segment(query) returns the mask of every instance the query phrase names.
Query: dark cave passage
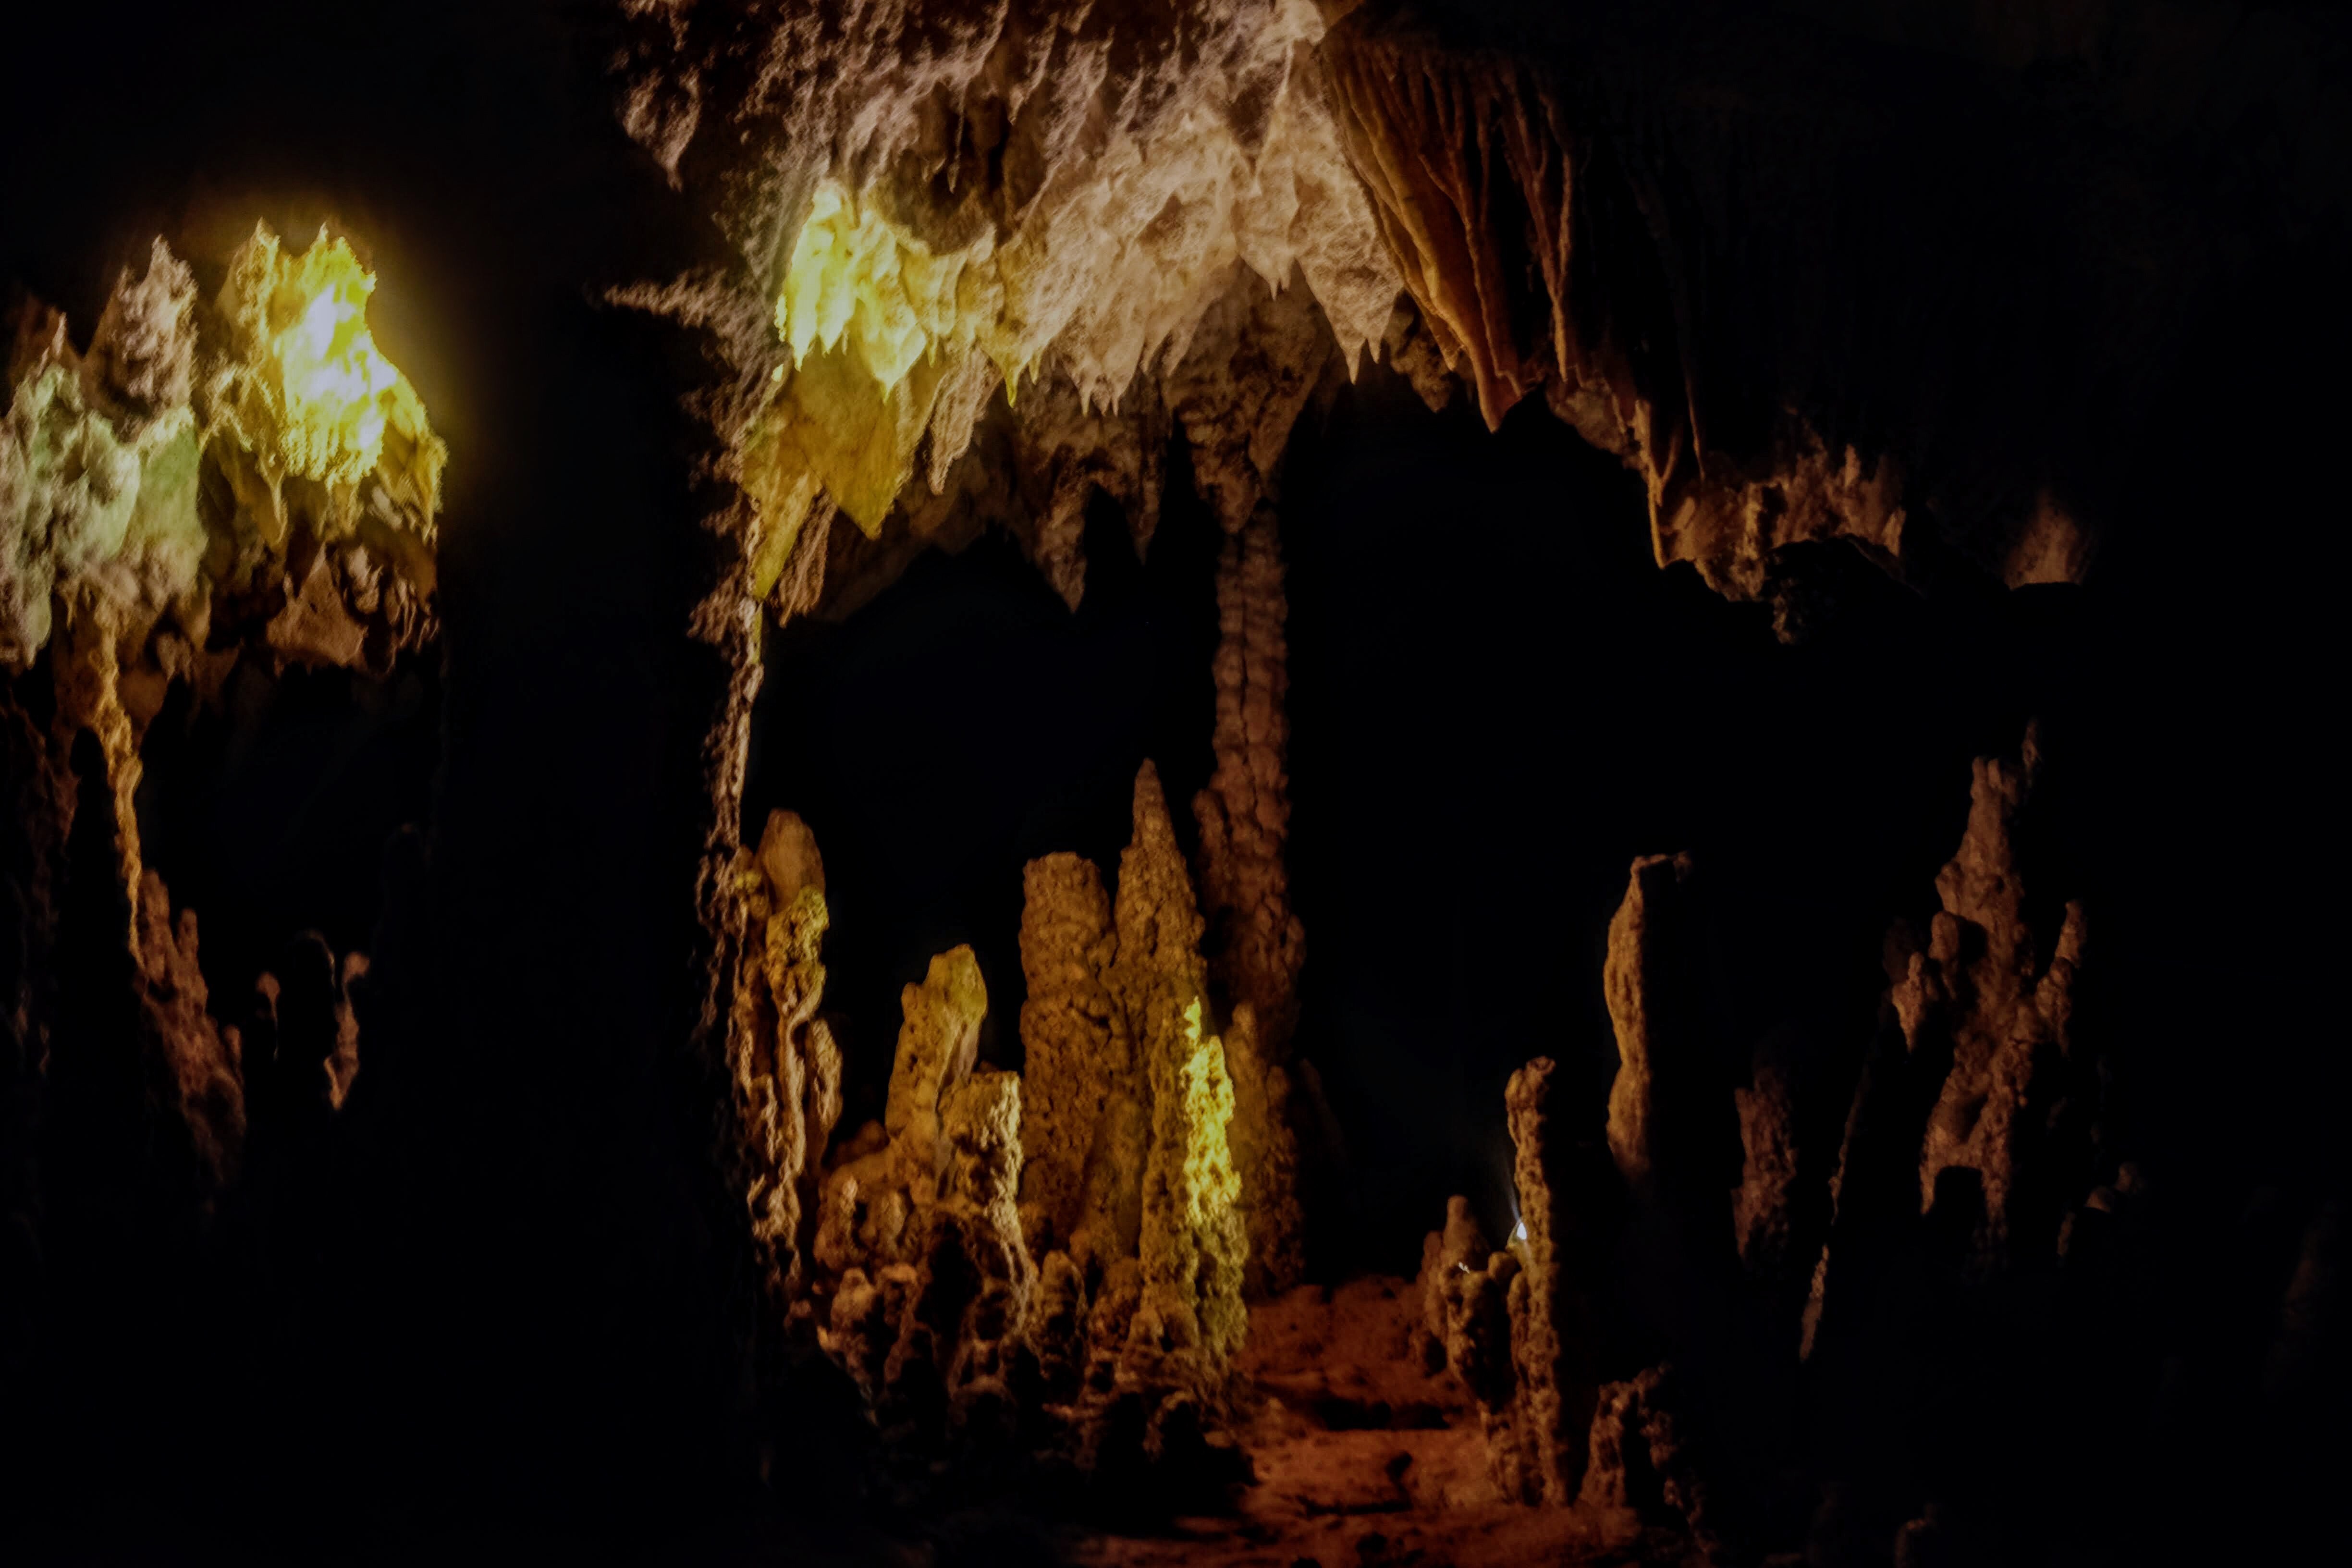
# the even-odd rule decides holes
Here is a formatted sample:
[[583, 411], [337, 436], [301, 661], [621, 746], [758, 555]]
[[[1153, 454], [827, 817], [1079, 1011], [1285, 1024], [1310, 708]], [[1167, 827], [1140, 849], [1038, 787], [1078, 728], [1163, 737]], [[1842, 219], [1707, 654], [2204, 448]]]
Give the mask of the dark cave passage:
[[184, 686], [175, 689], [148, 731], [138, 805], [146, 861], [163, 874], [177, 904], [199, 910], [204, 966], [220, 1013], [236, 1018], [247, 988], [298, 931], [317, 931], [337, 954], [370, 948], [382, 904], [383, 847], [398, 829], [429, 821], [441, 749], [440, 673], [437, 651], [407, 658], [383, 679], [351, 671], [292, 668], [274, 677], [252, 660], [242, 661], [226, 681], [217, 709], [200, 704]]

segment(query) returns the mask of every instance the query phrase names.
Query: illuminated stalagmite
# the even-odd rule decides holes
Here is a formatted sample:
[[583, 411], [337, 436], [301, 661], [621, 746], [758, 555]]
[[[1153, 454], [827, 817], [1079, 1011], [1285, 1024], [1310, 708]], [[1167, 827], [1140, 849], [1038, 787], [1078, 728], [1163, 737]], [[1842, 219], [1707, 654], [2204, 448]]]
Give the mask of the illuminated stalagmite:
[[1140, 1250], [1145, 1308], [1173, 1348], [1202, 1347], [1220, 1361], [1237, 1346], [1246, 1325], [1240, 1297], [1244, 1239], [1234, 1205], [1241, 1193], [1226, 1140], [1234, 1097], [1221, 1043], [1203, 1021], [1206, 972], [1199, 950], [1202, 925], [1155, 769], [1147, 762], [1135, 783], [1134, 840], [1122, 856], [1116, 910], [1118, 940], [1112, 988], [1125, 1012], [1149, 1089], [1150, 1141], [1143, 1173]]

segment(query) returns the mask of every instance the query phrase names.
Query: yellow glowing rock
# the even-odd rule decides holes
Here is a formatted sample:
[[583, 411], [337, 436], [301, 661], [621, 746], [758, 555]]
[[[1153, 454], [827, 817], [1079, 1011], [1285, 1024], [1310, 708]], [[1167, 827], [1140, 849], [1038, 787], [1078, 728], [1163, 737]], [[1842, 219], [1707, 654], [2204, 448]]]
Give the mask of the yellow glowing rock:
[[797, 7], [782, 7], [753, 99], [723, 113], [698, 61], [706, 47], [740, 52], [741, 19], [681, 19], [670, 37], [675, 92], [702, 106], [684, 121], [650, 109], [668, 89], [645, 79], [633, 86], [629, 122], [672, 170], [696, 128], [736, 118], [781, 162], [729, 193], [721, 220], [742, 237], [781, 363], [746, 365], [760, 394], [724, 416], [754, 521], [746, 563], [763, 599], [776, 592], [804, 528], [829, 500], [874, 537], [923, 459], [934, 495], [971, 441], [976, 414], [1001, 384], [1008, 402], [1042, 372], [1075, 389], [1082, 411], [1118, 405], [1138, 382], [1181, 363], [1208, 312], [1246, 270], [1271, 291], [1304, 283], [1349, 363], [1384, 331], [1400, 285], [1362, 184], [1349, 168], [1311, 55], [1324, 25], [1313, 0], [1185, 0], [1133, 12], [1048, 5], [1024, 23], [975, 26], [942, 0], [887, 0], [822, 50], [799, 38]]
[[299, 256], [289, 257], [266, 223], [236, 252], [215, 305], [229, 341], [207, 376], [208, 413], [224, 452], [238, 455], [254, 471], [228, 476], [247, 508], [260, 501], [268, 533], [283, 531], [283, 482], [298, 479], [323, 487], [329, 502], [315, 522], [331, 532], [346, 531], [359, 512], [363, 488], [373, 481], [413, 530], [429, 536], [446, 449], [434, 434], [416, 392], [376, 346], [365, 315], [375, 281], [342, 239], [324, 233]]

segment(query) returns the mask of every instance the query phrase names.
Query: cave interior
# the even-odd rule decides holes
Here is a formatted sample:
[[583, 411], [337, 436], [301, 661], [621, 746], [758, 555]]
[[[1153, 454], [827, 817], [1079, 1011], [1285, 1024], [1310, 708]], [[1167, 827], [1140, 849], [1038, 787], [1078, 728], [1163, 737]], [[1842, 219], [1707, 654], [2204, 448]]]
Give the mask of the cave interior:
[[0, 203], [10, 363], [0, 429], [0, 1557], [27, 1563], [589, 1561], [919, 1564], [2063, 1564], [2303, 1561], [2328, 1550], [2346, 1461], [2345, 1064], [2332, 993], [2345, 833], [2337, 642], [2352, 191], [2352, 26], [2331, 5], [2213, 0], [582, 0], [45, 10], [11, 23]]

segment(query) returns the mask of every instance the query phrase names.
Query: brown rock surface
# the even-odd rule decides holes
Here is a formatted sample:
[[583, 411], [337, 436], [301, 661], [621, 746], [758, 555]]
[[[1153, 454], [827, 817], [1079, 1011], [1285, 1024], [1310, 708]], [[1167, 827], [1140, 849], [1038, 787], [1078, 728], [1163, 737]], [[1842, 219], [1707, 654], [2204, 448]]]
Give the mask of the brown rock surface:
[[1202, 904], [1211, 929], [1210, 971], [1221, 994], [1255, 1011], [1262, 1047], [1275, 1063], [1286, 1062], [1297, 1022], [1297, 985], [1303, 955], [1303, 929], [1290, 903], [1286, 850], [1289, 825], [1286, 611], [1277, 526], [1272, 510], [1260, 506], [1226, 542], [1216, 582], [1221, 640], [1213, 668], [1216, 686], [1215, 771], [1193, 805], [1201, 830]]
[[827, 1025], [816, 1016], [824, 981], [819, 949], [829, 924], [823, 867], [813, 836], [796, 814], [772, 812], [757, 855], [743, 854], [735, 882], [741, 959], [727, 1041], [735, 1096], [741, 1184], [751, 1217], [755, 1252], [772, 1300], [784, 1302], [798, 1288], [814, 1216], [818, 1172], [841, 1106], [841, 1061]]
[[1517, 1384], [1514, 1422], [1522, 1499], [1561, 1506], [1576, 1498], [1586, 1461], [1586, 1441], [1598, 1384], [1591, 1362], [1597, 1346], [1595, 1317], [1587, 1278], [1592, 1260], [1580, 1256], [1591, 1217], [1576, 1214], [1574, 1206], [1585, 1194], [1574, 1190], [1571, 1138], [1558, 1069], [1549, 1058], [1538, 1058], [1512, 1076], [1506, 1095], [1520, 1224], [1525, 1233], [1513, 1243], [1521, 1268], [1508, 1285], [1513, 1364]]
[[1115, 949], [1110, 906], [1096, 866], [1079, 856], [1062, 852], [1032, 861], [1024, 868], [1021, 950], [1026, 993], [1019, 1021], [1025, 1056], [1024, 1085], [1025, 1163], [1022, 1194], [1032, 1249], [1043, 1251], [1067, 1245], [1084, 1215], [1087, 1175], [1114, 1093], [1125, 1093], [1125, 1018], [1113, 1007], [1105, 979]]
[[2082, 1090], [2088, 1064], [2071, 1028], [2077, 971], [2084, 956], [2085, 918], [2080, 903], [2069, 902], [2055, 934], [2036, 928], [2017, 837], [2040, 765], [2035, 732], [2029, 727], [2020, 761], [1980, 757], [1974, 765], [1969, 819], [1959, 850], [1937, 878], [1939, 902], [1926, 951], [1912, 951], [1892, 999], [1915, 1060], [1948, 1066], [1926, 1130], [1918, 1170], [1922, 1210], [1936, 1205], [1949, 1172], [1971, 1173], [1983, 1206], [1975, 1243], [1979, 1266], [1997, 1271], [2017, 1252], [2043, 1256], [2053, 1244], [2062, 1198], [2081, 1188], [2084, 1172], [2063, 1169], [2068, 1139], [2088, 1119]]

